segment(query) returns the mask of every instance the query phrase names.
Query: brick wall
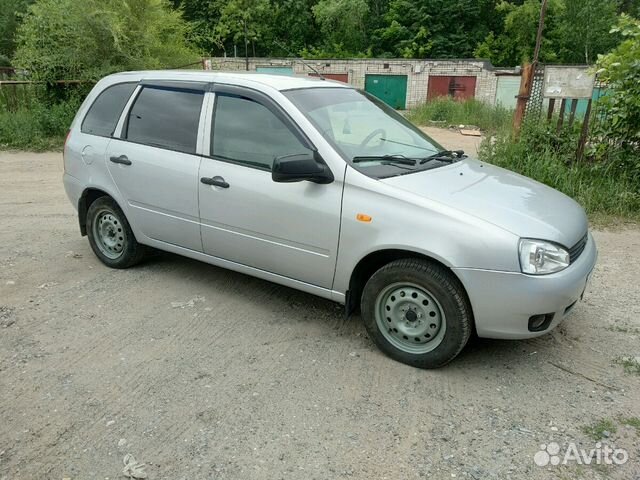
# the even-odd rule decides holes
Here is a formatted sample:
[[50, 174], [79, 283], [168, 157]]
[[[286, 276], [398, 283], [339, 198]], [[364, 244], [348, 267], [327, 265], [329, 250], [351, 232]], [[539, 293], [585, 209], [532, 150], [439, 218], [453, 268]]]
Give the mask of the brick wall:
[[[493, 104], [495, 99], [497, 82], [493, 67], [490, 63], [480, 60], [426, 60], [392, 59], [328, 59], [324, 60], [307, 60], [306, 63], [312, 66], [321, 73], [333, 73], [340, 74], [347, 73], [349, 77], [349, 83], [358, 88], [365, 88], [365, 75], [370, 74], [407, 75], [407, 92], [406, 107], [410, 108], [420, 104], [426, 102], [429, 76], [434, 75], [461, 76], [476, 76], [475, 98], [489, 104]], [[249, 58], [249, 71], [255, 71], [257, 67], [270, 67], [283, 66], [292, 67], [296, 75], [307, 75], [313, 71], [301, 62], [297, 60], [286, 58]], [[218, 57], [205, 60], [207, 68], [218, 70], [245, 70], [245, 60], [241, 58], [222, 58]]]

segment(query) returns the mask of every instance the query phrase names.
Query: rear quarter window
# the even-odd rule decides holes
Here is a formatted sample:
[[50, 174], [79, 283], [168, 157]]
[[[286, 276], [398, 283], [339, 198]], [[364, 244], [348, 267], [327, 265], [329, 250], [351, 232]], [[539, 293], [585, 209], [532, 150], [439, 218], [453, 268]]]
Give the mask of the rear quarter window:
[[108, 137], [112, 136], [119, 118], [126, 104], [136, 87], [137, 83], [121, 83], [109, 87], [100, 93], [89, 109], [82, 123], [81, 130], [84, 133], [95, 135]]

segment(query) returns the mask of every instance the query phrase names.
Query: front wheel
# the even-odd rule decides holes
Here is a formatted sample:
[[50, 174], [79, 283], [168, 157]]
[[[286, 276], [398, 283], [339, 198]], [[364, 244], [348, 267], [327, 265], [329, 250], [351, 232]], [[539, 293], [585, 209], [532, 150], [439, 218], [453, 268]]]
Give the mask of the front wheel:
[[453, 360], [467, 343], [472, 329], [472, 313], [464, 289], [456, 277], [443, 266], [421, 259], [404, 259], [389, 263], [374, 273], [365, 286], [361, 302], [361, 309], [366, 329], [380, 349], [395, 360], [420, 368], [437, 368]]
[[124, 214], [115, 201], [109, 197], [104, 196], [95, 200], [88, 209], [86, 221], [88, 238], [92, 249], [97, 257], [106, 265], [112, 268], [127, 268], [139, 262], [145, 254], [144, 246], [138, 243]]

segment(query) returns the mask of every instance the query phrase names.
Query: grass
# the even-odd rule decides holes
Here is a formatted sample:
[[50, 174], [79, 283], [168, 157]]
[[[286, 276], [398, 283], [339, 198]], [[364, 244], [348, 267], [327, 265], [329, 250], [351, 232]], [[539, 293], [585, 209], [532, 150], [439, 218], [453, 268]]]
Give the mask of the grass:
[[600, 440], [605, 437], [604, 433], [609, 431], [609, 434], [614, 434], [618, 429], [611, 419], [601, 419], [593, 424], [582, 427], [582, 432], [589, 436], [592, 439], [596, 441]]
[[620, 418], [619, 420], [622, 424], [630, 426], [634, 428], [635, 428], [637, 434], [640, 435], [640, 418], [638, 417], [629, 417], [627, 418]]
[[615, 359], [615, 363], [622, 366], [625, 372], [629, 374], [640, 375], [640, 364], [635, 358], [631, 357], [620, 357]]
[[463, 101], [456, 101], [443, 97], [428, 102], [408, 112], [407, 118], [414, 123], [425, 125], [432, 123], [442, 123], [446, 126], [463, 124], [476, 126], [485, 131], [492, 133], [510, 131], [512, 123], [513, 112], [501, 107], [491, 106], [474, 99]]

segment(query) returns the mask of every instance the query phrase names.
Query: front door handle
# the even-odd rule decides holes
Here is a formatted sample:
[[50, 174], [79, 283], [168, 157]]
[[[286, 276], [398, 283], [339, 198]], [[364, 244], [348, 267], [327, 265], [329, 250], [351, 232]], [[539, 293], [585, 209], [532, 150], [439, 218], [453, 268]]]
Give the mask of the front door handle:
[[125, 154], [120, 156], [112, 156], [110, 157], [110, 161], [117, 164], [127, 165], [131, 165], [132, 163]]
[[219, 176], [216, 176], [211, 178], [207, 177], [202, 177], [200, 181], [204, 184], [215, 186], [223, 188], [229, 188], [229, 184], [225, 181], [223, 177]]

